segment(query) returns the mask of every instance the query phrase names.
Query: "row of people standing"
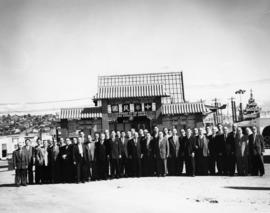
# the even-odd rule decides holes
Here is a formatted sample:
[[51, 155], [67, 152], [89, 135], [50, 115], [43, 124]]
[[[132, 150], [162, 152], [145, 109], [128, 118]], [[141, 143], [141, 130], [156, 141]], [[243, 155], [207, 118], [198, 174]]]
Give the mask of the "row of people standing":
[[[50, 142], [37, 139], [37, 147], [31, 147], [30, 140], [26, 139], [24, 147], [20, 146], [14, 153], [13, 157], [16, 174], [19, 167], [17, 164], [20, 159], [25, 158], [23, 169], [16, 176], [16, 183], [20, 182], [17, 177], [21, 176], [21, 182], [26, 185], [26, 175], [30, 184], [34, 182], [38, 184], [42, 183], [81, 182], [111, 178], [128, 177], [153, 176], [182, 175], [185, 168], [186, 175], [192, 176], [199, 175], [215, 175], [216, 173], [220, 175], [235, 175], [235, 166], [236, 164], [238, 175], [245, 175], [249, 174], [256, 175], [264, 175], [263, 157], [264, 145], [262, 136], [258, 133], [256, 127], [252, 127], [252, 131], [246, 128], [246, 134], [243, 134], [242, 129], [234, 124], [230, 133], [227, 128], [220, 125], [217, 127], [207, 127], [206, 131], [202, 128], [191, 130], [189, 127], [187, 130], [181, 129], [179, 137], [176, 129], [169, 130], [165, 127], [162, 132], [155, 126], [152, 136], [147, 130], [140, 129], [137, 133], [134, 128], [126, 132], [112, 131], [110, 135], [108, 130], [103, 133], [95, 133], [93, 138], [89, 134], [86, 138], [82, 130], [78, 137], [62, 139], [58, 143], [55, 138]], [[33, 173], [33, 167], [35, 167], [35, 179]]]

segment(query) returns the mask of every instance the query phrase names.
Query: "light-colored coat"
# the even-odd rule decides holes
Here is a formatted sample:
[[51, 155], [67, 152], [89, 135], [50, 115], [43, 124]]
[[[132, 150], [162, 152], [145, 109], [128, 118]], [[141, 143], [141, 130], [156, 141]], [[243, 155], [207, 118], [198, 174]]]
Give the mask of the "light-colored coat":
[[156, 153], [157, 158], [165, 159], [168, 158], [169, 152], [168, 153], [169, 147], [168, 139], [165, 137], [163, 138], [158, 140], [157, 148]]
[[248, 154], [248, 139], [247, 137], [243, 135], [244, 136], [239, 137], [238, 135], [237, 137], [235, 141], [236, 141], [235, 146], [236, 146], [235, 149], [235, 153], [236, 157], [246, 157]]

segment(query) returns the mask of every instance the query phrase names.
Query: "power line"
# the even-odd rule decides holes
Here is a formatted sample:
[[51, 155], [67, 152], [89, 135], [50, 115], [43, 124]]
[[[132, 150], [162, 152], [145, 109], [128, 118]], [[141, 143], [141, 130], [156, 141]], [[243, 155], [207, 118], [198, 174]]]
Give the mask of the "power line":
[[39, 112], [54, 111], [58, 111], [61, 109], [59, 108], [50, 108], [46, 109], [40, 109], [24, 110], [12, 110], [0, 111], [0, 114], [4, 114], [15, 113], [24, 113]]
[[84, 97], [86, 98], [69, 99], [61, 100], [45, 101], [34, 102], [18, 103], [20, 102], [14, 103], [0, 103], [0, 106], [11, 105], [18, 105], [22, 104], [31, 105], [43, 104], [50, 103], [55, 103], [70, 102], [84, 100], [91, 100], [91, 98], [89, 97]]

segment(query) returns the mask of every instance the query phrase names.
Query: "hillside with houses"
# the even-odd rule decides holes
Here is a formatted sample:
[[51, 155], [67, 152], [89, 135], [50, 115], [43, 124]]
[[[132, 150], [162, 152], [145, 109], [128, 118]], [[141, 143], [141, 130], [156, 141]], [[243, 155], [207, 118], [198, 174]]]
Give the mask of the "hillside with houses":
[[58, 117], [56, 114], [36, 115], [29, 115], [31, 114], [23, 115], [11, 115], [7, 114], [9, 115], [4, 115], [0, 116], [0, 136], [8, 135], [21, 134], [23, 133], [28, 134], [32, 133], [45, 132], [43, 133], [49, 132], [56, 127]]

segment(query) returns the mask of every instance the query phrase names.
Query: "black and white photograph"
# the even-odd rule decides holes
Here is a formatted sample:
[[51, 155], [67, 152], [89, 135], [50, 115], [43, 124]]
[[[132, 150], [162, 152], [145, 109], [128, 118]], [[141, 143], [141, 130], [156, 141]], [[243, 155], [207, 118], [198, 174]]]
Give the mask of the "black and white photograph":
[[270, 0], [0, 0], [0, 213], [7, 213], [113, 213], [177, 213], [182, 212], [217, 213], [270, 213]]

